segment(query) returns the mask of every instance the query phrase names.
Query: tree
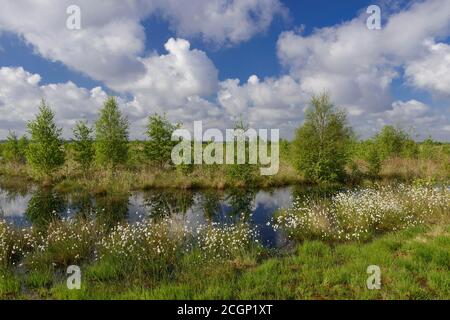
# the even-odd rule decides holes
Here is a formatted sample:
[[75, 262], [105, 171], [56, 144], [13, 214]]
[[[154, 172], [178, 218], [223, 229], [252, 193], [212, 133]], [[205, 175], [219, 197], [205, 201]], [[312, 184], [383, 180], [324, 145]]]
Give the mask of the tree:
[[352, 129], [347, 125], [346, 114], [342, 111], [337, 110], [331, 102], [327, 94], [323, 94], [319, 96], [312, 96], [311, 103], [312, 108], [307, 111], [304, 125], [298, 129], [292, 147], [294, 164], [298, 171], [302, 172], [306, 178], [316, 182], [325, 181], [332, 182], [342, 180], [345, 176], [345, 167], [349, 159], [352, 137]]
[[96, 156], [99, 163], [105, 165], [115, 168], [118, 164], [122, 164], [126, 162], [128, 157], [128, 132], [129, 124], [127, 119], [122, 114], [119, 109], [116, 99], [113, 97], [109, 97], [105, 102], [103, 107], [100, 111], [100, 118], [95, 122], [96, 150]]
[[74, 159], [85, 173], [91, 166], [94, 159], [95, 153], [92, 134], [94, 130], [88, 126], [87, 121], [78, 121], [74, 127], [73, 132], [75, 140], [74, 147], [75, 154], [74, 155]]
[[408, 134], [403, 129], [388, 125], [383, 127], [381, 131], [375, 136], [375, 141], [379, 149], [380, 154], [383, 159], [394, 156], [398, 156], [415, 157], [418, 153], [418, 149], [417, 145]]
[[2, 152], [4, 159], [11, 162], [16, 164], [20, 163], [22, 164], [26, 162], [26, 150], [28, 146], [28, 139], [23, 135], [19, 140], [14, 131], [10, 131], [9, 133]]
[[[239, 120], [235, 122], [234, 129], [236, 133], [233, 144], [234, 152], [234, 163], [227, 166], [227, 176], [232, 180], [242, 183], [251, 183], [254, 178], [257, 167], [258, 166], [254, 164], [250, 164], [250, 143], [248, 138], [245, 134], [249, 128], [248, 124], [244, 123], [243, 119], [239, 119]], [[244, 142], [245, 163], [238, 163], [238, 146], [239, 140]]]
[[165, 114], [162, 116], [155, 114], [148, 117], [148, 124], [146, 133], [150, 140], [146, 142], [145, 151], [149, 160], [155, 163], [158, 167], [162, 168], [171, 161], [171, 153], [173, 148], [179, 141], [171, 141], [172, 134], [176, 129], [180, 127], [180, 124], [173, 124], [168, 121]]
[[31, 139], [26, 155], [27, 160], [36, 172], [41, 175], [51, 176], [58, 168], [64, 164], [65, 156], [63, 146], [63, 141], [61, 135], [62, 129], [57, 127], [54, 120], [54, 113], [46, 103], [44, 100], [42, 100], [38, 114], [35, 119], [27, 124], [28, 132], [30, 133]]
[[379, 175], [381, 171], [382, 167], [382, 161], [381, 156], [376, 144], [373, 141], [369, 141], [367, 147], [366, 146], [366, 151], [364, 156], [367, 163], [368, 169], [368, 175], [372, 178], [377, 178]]

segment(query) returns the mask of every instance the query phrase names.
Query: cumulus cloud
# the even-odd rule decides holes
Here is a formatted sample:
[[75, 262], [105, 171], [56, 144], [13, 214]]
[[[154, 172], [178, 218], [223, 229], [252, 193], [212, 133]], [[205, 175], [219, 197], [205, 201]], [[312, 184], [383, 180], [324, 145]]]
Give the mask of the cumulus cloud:
[[[286, 10], [278, 0], [209, 0], [192, 0], [188, 2], [180, 0], [157, 0], [153, 1], [135, 0], [126, 1], [116, 0], [103, 0], [97, 1], [75, 0], [17, 1], [0, 0], [0, 32], [5, 31], [17, 34], [33, 47], [36, 53], [52, 61], [59, 61], [71, 68], [81, 72], [112, 87], [126, 81], [132, 81], [142, 76], [146, 70], [140, 58], [144, 50], [146, 38], [141, 21], [153, 14], [160, 13], [169, 20], [176, 33], [185, 36], [199, 36], [206, 40], [219, 44], [229, 43], [234, 44], [248, 39], [254, 35], [267, 29], [276, 14], [286, 14]], [[68, 15], [65, 10], [72, 4], [81, 7], [81, 30], [70, 30], [65, 26]]]
[[90, 90], [78, 87], [73, 82], [43, 85], [40, 84], [41, 79], [40, 75], [30, 73], [21, 68], [2, 67], [0, 70], [0, 115], [0, 137], [5, 137], [9, 129], [14, 130], [21, 134], [25, 133], [26, 122], [34, 118], [41, 100], [43, 98], [50, 104], [56, 115], [56, 121], [64, 130], [64, 134], [67, 138], [71, 136], [71, 128], [77, 120], [84, 118], [91, 121], [95, 118], [107, 95], [100, 87], [96, 87]]
[[450, 46], [446, 44], [442, 43], [435, 44], [434, 42], [430, 42], [425, 45], [427, 45], [427, 49], [424, 54], [420, 57], [406, 64], [405, 74], [410, 84], [415, 87], [429, 91], [438, 96], [450, 97]]
[[275, 15], [279, 15], [283, 17], [288, 17], [288, 10], [277, 0], [236, 0], [232, 1], [226, 0], [191, 0], [187, 5], [181, 4], [179, 0], [165, 0], [161, 2], [161, 9], [170, 22], [174, 30], [181, 36], [189, 37], [198, 35], [205, 40], [219, 44], [236, 43], [250, 39], [254, 35], [264, 31], [269, 27]]
[[[399, 76], [397, 69], [408, 65], [410, 61], [422, 56], [428, 38], [438, 38], [449, 34], [450, 20], [450, 2], [439, 0], [432, 0], [424, 2], [417, 3], [407, 10], [392, 15], [382, 30], [370, 30], [364, 26], [367, 15], [364, 14], [350, 21], [337, 26], [318, 29], [312, 35], [306, 36], [291, 31], [283, 33], [278, 40], [278, 53], [280, 60], [289, 71], [291, 75], [300, 81], [303, 89], [309, 93], [319, 92], [325, 90], [330, 92], [338, 103], [348, 108], [350, 112], [380, 111], [389, 107], [391, 102], [390, 89], [392, 81]], [[436, 80], [422, 76], [420, 85], [425, 88], [434, 86], [431, 82]], [[434, 58], [435, 66], [449, 65], [444, 61], [438, 62]], [[415, 71], [413, 65], [409, 72]]]
[[[147, 10], [133, 1], [76, 1], [66, 0], [30, 1], [16, 1], [0, 0], [0, 30], [11, 32], [17, 34], [33, 47], [36, 53], [52, 61], [58, 61], [97, 80], [114, 83], [120, 79], [126, 81], [140, 75], [145, 70], [142, 64], [137, 58], [144, 48], [145, 34], [139, 20]], [[81, 9], [81, 18], [82, 28], [78, 30], [69, 30], [66, 26], [67, 15], [66, 10], [68, 5], [78, 4]]]
[[219, 103], [230, 118], [235, 120], [242, 117], [253, 127], [258, 128], [280, 128], [284, 136], [292, 134], [292, 130], [300, 123], [303, 118], [304, 109], [309, 98], [301, 89], [298, 82], [288, 75], [278, 78], [267, 78], [261, 81], [255, 74], [249, 78], [247, 82], [241, 85], [238, 79], [229, 79], [220, 83], [220, 88], [217, 99]]
[[165, 47], [168, 53], [165, 55], [153, 55], [147, 58], [141, 60], [146, 70], [145, 75], [136, 81], [124, 83], [113, 87], [118, 91], [131, 93], [140, 103], [144, 103], [156, 110], [160, 111], [164, 108], [168, 108], [180, 106], [184, 103], [187, 97], [194, 96], [208, 96], [214, 94], [217, 88], [218, 78], [218, 72], [214, 65], [204, 52], [196, 49], [191, 50], [189, 42], [183, 39], [175, 39], [171, 38], [166, 42]]
[[385, 111], [378, 113], [366, 114], [359, 122], [359, 131], [374, 134], [385, 125], [394, 125], [412, 131], [419, 139], [423, 139], [430, 135], [437, 139], [448, 140], [449, 131], [447, 127], [450, 120], [450, 113], [443, 110], [433, 108], [422, 102], [412, 99], [413, 100], [403, 101], [399, 100], [392, 103], [392, 105]]
[[[241, 116], [255, 127], [280, 127], [283, 136], [291, 137], [294, 128], [302, 122], [304, 111], [312, 94], [328, 91], [337, 105], [346, 109], [352, 122], [363, 137], [369, 136], [383, 124], [397, 121], [415, 125], [422, 133], [430, 129], [435, 134], [448, 140], [448, 110], [436, 111], [434, 107], [415, 100], [397, 101], [390, 95], [394, 79], [437, 96], [448, 96], [450, 85], [450, 47], [444, 41], [450, 34], [450, 2], [445, 0], [431, 0], [417, 2], [402, 10], [397, 9], [387, 18], [382, 30], [367, 30], [364, 13], [352, 20], [330, 27], [321, 28], [308, 35], [298, 31], [283, 31], [277, 42], [278, 57], [285, 70], [285, 74], [261, 79], [255, 74], [242, 84], [238, 79], [218, 80], [218, 71], [205, 52], [192, 48], [188, 40], [177, 38], [169, 39], [165, 45], [166, 53], [144, 54], [145, 35], [141, 22], [154, 13], [162, 16], [176, 33], [185, 37], [198, 37], [222, 46], [242, 42], [267, 29], [276, 15], [287, 16], [286, 10], [279, 0], [219, 0], [182, 2], [174, 0], [80, 1], [53, 0], [37, 2], [0, 0], [0, 30], [19, 34], [37, 53], [50, 60], [63, 62], [67, 66], [102, 82], [122, 96], [121, 104], [133, 123], [133, 137], [142, 136], [147, 115], [154, 112], [166, 112], [171, 120], [187, 123], [202, 119], [207, 125], [222, 128]], [[21, 68], [2, 68], [0, 74], [0, 104], [2, 128], [24, 127], [24, 120], [32, 118], [41, 97], [47, 98], [56, 109], [59, 123], [69, 127], [81, 114], [92, 120], [106, 95], [102, 88], [87, 89], [77, 87], [73, 82], [41, 85], [39, 75], [29, 73]], [[79, 4], [82, 10], [82, 29], [76, 32], [65, 29], [65, 9], [70, 4]]]

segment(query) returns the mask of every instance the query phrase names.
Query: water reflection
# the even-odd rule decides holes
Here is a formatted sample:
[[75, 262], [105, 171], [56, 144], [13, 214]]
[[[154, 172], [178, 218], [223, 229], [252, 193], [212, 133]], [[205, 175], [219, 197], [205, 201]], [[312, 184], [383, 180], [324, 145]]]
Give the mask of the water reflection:
[[50, 222], [56, 219], [60, 218], [60, 213], [64, 211], [66, 207], [63, 197], [59, 194], [51, 190], [43, 189], [37, 189], [33, 194], [28, 203], [25, 213], [27, 220], [32, 224], [38, 228], [43, 228], [47, 226]]
[[84, 191], [72, 194], [61, 194], [50, 189], [32, 188], [24, 193], [18, 193], [4, 187], [0, 183], [0, 211], [5, 219], [11, 223], [22, 226], [28, 226], [33, 225], [39, 228], [44, 228], [52, 220], [70, 216], [79, 216], [90, 219], [95, 218], [111, 227], [122, 221], [133, 223], [149, 217], [158, 218], [170, 216], [184, 222], [187, 227], [194, 228], [202, 224], [214, 222], [221, 223], [235, 223], [243, 220], [255, 226], [259, 232], [263, 243], [270, 246], [278, 245], [284, 240], [267, 224], [277, 209], [290, 206], [292, 202], [292, 188], [282, 188], [270, 191], [247, 190], [243, 189], [222, 191], [208, 190], [195, 192], [186, 190], [154, 190], [146, 192], [134, 192], [130, 194], [118, 194], [94, 197]]
[[159, 218], [172, 215], [178, 213], [185, 214], [194, 204], [194, 196], [192, 192], [184, 190], [159, 190], [145, 193], [144, 198], [144, 202], [152, 218]]

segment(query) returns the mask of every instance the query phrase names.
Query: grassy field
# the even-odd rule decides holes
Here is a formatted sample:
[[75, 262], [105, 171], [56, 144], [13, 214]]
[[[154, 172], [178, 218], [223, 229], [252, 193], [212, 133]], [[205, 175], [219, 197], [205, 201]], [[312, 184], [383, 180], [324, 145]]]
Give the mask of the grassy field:
[[[245, 223], [224, 226], [210, 223], [193, 230], [186, 230], [182, 221], [166, 218], [155, 221], [120, 225], [111, 229], [95, 220], [80, 219], [56, 221], [44, 229], [22, 230], [0, 223], [0, 299], [270, 299], [450, 299], [450, 191], [446, 188], [401, 185], [397, 187], [379, 187], [341, 192], [328, 199], [310, 199], [277, 214], [273, 222], [274, 227], [283, 229], [292, 240], [285, 249], [264, 249], [255, 239], [255, 232]], [[67, 290], [65, 269], [72, 264], [80, 265], [82, 272], [81, 290]], [[378, 265], [381, 271], [381, 290], [369, 290], [366, 285], [368, 265]], [[327, 219], [305, 219], [310, 212], [325, 211]]]
[[[57, 280], [51, 272], [31, 272], [27, 274], [14, 275], [11, 271], [4, 271], [0, 281], [0, 297], [4, 299], [31, 298], [72, 299], [450, 299], [450, 224], [431, 227], [416, 227], [380, 237], [369, 243], [355, 243], [331, 245], [320, 241], [305, 241], [286, 255], [265, 259], [248, 256], [233, 261], [209, 263], [200, 267], [192, 266], [152, 286], [152, 278], [133, 277], [127, 280], [116, 274], [114, 266], [106, 264], [98, 264], [90, 266], [83, 275], [82, 290], [68, 290], [64, 280]], [[366, 270], [369, 265], [378, 265], [381, 270], [381, 290], [368, 290], [366, 284], [367, 275]], [[26, 287], [25, 292], [20, 288]]]

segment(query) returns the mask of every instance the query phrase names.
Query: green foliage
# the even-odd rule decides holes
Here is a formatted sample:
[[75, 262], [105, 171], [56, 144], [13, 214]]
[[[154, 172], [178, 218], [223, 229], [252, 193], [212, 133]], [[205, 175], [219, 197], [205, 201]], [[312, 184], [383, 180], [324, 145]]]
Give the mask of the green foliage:
[[[250, 154], [249, 143], [247, 137], [240, 137], [236, 136], [234, 139], [234, 163], [227, 166], [227, 175], [230, 180], [236, 182], [240, 182], [249, 183], [254, 180], [256, 169], [257, 171], [257, 165], [248, 163]], [[245, 163], [242, 164], [238, 164], [238, 142], [241, 138], [245, 138]], [[241, 132], [246, 132], [248, 129], [248, 125], [244, 124], [243, 120], [238, 120], [235, 124], [234, 130], [241, 130]], [[239, 131], [237, 131], [239, 135]]]
[[150, 140], [146, 142], [146, 147], [145, 149], [148, 159], [154, 163], [159, 167], [162, 168], [171, 162], [171, 154], [173, 147], [179, 142], [171, 140], [172, 134], [176, 129], [180, 127], [180, 124], [173, 124], [168, 121], [165, 114], [162, 116], [155, 114], [153, 116], [149, 116], [148, 121], [147, 129], [146, 133]]
[[95, 153], [93, 137], [92, 138], [93, 129], [88, 126], [86, 121], [78, 121], [75, 126], [73, 130], [74, 138], [75, 138], [74, 147], [75, 154], [74, 155], [74, 159], [79, 165], [85, 173], [91, 166], [94, 159]]
[[99, 163], [110, 167], [115, 168], [118, 164], [122, 164], [126, 162], [128, 158], [128, 134], [129, 124], [127, 118], [123, 116], [114, 97], [109, 97], [105, 102], [103, 107], [100, 111], [100, 118], [95, 122], [96, 148], [96, 156]]
[[26, 153], [28, 146], [29, 141], [26, 136], [22, 136], [19, 140], [15, 133], [11, 131], [8, 135], [7, 140], [4, 145], [2, 153], [5, 160], [14, 163], [19, 163], [24, 164], [26, 161]]
[[63, 146], [63, 141], [61, 135], [62, 129], [57, 127], [54, 120], [54, 113], [46, 103], [42, 99], [38, 114], [34, 120], [29, 122], [27, 126], [31, 136], [31, 140], [26, 155], [27, 160], [35, 171], [37, 174], [42, 175], [51, 176], [58, 168], [64, 164], [65, 156]]
[[417, 145], [411, 138], [408, 133], [401, 129], [390, 125], [388, 125], [383, 127], [381, 131], [375, 137], [375, 141], [377, 145], [379, 150], [380, 156], [384, 159], [395, 156], [399, 157], [404, 156], [412, 158], [416, 157], [418, 153], [418, 149]]
[[373, 178], [374, 178], [378, 177], [381, 171], [382, 167], [382, 160], [378, 149], [376, 144], [372, 142], [369, 142], [367, 148], [365, 156], [365, 159], [367, 163], [368, 167], [368, 175]]
[[342, 181], [345, 176], [345, 167], [348, 162], [350, 153], [352, 137], [352, 129], [347, 125], [346, 114], [342, 111], [336, 110], [334, 106], [331, 102], [327, 93], [320, 96], [314, 96], [311, 100], [312, 109], [307, 111], [304, 125], [297, 130], [292, 146], [294, 165], [298, 171], [302, 172], [307, 179], [318, 182], [329, 182]]

